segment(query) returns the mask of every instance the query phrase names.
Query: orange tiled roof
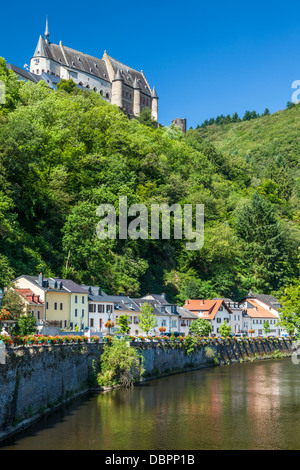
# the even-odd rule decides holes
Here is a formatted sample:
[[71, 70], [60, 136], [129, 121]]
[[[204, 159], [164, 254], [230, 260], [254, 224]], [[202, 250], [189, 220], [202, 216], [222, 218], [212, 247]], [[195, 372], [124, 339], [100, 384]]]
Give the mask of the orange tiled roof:
[[43, 305], [43, 301], [40, 300], [39, 296], [34, 294], [30, 289], [23, 289], [15, 288], [14, 290], [28, 302], [31, 304], [36, 304]]
[[185, 308], [198, 315], [199, 317], [199, 311], [203, 311], [203, 315], [201, 315], [201, 319], [202, 318], [210, 320], [214, 319], [220, 307], [223, 303], [223, 299], [218, 299], [214, 300], [187, 300], [184, 306], [184, 308]]
[[267, 318], [274, 319], [279, 318], [274, 314], [269, 310], [270, 309], [265, 308], [255, 301], [256, 300], [250, 299], [246, 299], [249, 304], [253, 305], [254, 308], [248, 308], [246, 309], [247, 313], [248, 316], [252, 318]]

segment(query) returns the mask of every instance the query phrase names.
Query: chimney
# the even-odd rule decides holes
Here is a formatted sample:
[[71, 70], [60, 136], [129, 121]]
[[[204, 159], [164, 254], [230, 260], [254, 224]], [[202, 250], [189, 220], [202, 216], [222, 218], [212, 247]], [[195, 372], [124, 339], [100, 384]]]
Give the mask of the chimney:
[[42, 288], [43, 286], [43, 275], [41, 272], [38, 277], [38, 283]]
[[32, 298], [32, 302], [35, 302], [35, 297], [33, 293]]

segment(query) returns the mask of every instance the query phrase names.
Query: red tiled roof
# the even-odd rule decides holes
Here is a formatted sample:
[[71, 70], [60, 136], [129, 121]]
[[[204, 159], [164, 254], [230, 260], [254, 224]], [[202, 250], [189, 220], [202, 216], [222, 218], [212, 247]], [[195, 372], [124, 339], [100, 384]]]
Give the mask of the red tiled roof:
[[187, 309], [199, 316], [199, 311], [203, 312], [203, 316], [202, 314], [201, 317], [202, 318], [210, 320], [214, 319], [221, 305], [223, 304], [228, 311], [228, 307], [224, 304], [223, 299], [215, 299], [213, 300], [187, 300], [184, 306]]
[[43, 305], [44, 304], [43, 301], [40, 300], [39, 296], [35, 294], [29, 289], [23, 289], [15, 288], [14, 290], [28, 302], [28, 303], [33, 304]]
[[252, 299], [247, 299], [247, 302], [252, 305], [253, 305], [254, 308], [248, 308], [246, 309], [247, 313], [248, 316], [252, 318], [266, 318], [275, 319], [279, 317], [272, 313], [269, 309], [265, 308], [254, 300]]

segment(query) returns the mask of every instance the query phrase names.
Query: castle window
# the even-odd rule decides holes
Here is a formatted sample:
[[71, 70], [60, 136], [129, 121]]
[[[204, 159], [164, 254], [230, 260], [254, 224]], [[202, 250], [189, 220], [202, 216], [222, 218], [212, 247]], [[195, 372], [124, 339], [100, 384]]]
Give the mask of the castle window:
[[101, 88], [100, 93], [102, 96], [103, 94], [103, 90]]
[[90, 86], [89, 83], [88, 85], [87, 83], [86, 88], [88, 88], [89, 90]]
[[109, 93], [106, 93], [106, 97], [108, 100], [110, 96]]
[[78, 83], [80, 84], [78, 85], [83, 86], [83, 83], [81, 82]]
[[95, 87], [94, 86], [93, 91], [97, 92], [97, 88]]
[[39, 74], [39, 69], [37, 69], [36, 73]]

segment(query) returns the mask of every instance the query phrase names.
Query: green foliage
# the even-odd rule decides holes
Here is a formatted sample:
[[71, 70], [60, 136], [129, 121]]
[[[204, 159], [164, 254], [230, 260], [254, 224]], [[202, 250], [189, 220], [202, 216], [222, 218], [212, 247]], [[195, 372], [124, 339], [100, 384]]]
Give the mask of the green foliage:
[[281, 300], [282, 307], [280, 317], [280, 324], [289, 334], [300, 333], [300, 278], [295, 283], [286, 288], [283, 296]]
[[12, 289], [8, 289], [5, 294], [2, 303], [2, 307], [9, 311], [11, 315], [10, 319], [12, 320], [16, 320], [21, 317], [24, 313], [24, 304], [22, 300], [18, 294]]
[[264, 324], [263, 328], [264, 332], [266, 335], [270, 333], [271, 330], [270, 325], [268, 321], [265, 321]]
[[13, 334], [16, 335], [25, 336], [33, 334], [35, 334], [37, 329], [36, 326], [36, 321], [35, 317], [28, 313], [20, 316], [13, 330]]
[[128, 346], [125, 340], [115, 340], [110, 344], [105, 346], [104, 351], [101, 357], [101, 371], [98, 375], [98, 385], [107, 387], [114, 386], [130, 387], [139, 382], [141, 379], [144, 372], [143, 363], [143, 357], [137, 349], [132, 347]]
[[125, 314], [119, 316], [116, 323], [117, 323], [118, 327], [118, 332], [125, 335], [130, 331], [129, 323], [130, 323], [129, 315]]
[[230, 336], [231, 332], [231, 327], [225, 320], [221, 325], [219, 331], [221, 336], [228, 337]]
[[212, 329], [211, 325], [209, 321], [201, 318], [196, 319], [198, 320], [193, 320], [190, 326], [190, 334], [197, 336], [209, 336], [212, 330]]
[[146, 302], [142, 304], [141, 309], [141, 313], [142, 314], [138, 315], [139, 321], [139, 328], [143, 331], [148, 335], [151, 330], [157, 326], [156, 316], [152, 313], [153, 309], [152, 305]]
[[78, 89], [75, 83], [72, 79], [67, 80], [63, 79], [61, 79], [57, 86], [57, 90], [62, 90], [68, 92], [66, 93], [71, 93], [77, 91]]
[[[96, 93], [75, 89], [72, 83], [61, 81], [60, 90], [53, 91], [43, 84], [21, 83], [6, 67], [3, 58], [0, 62], [0, 80], [5, 82], [8, 100], [0, 109], [0, 286], [5, 287], [12, 278], [25, 273], [35, 275], [42, 271], [47, 276], [66, 276], [79, 283], [99, 285], [109, 293], [137, 296], [151, 292], [166, 292], [172, 301], [184, 303], [187, 298], [231, 297], [239, 301], [250, 287], [264, 293], [281, 292], [300, 275], [296, 260], [300, 241], [300, 192], [299, 159], [300, 131], [299, 106], [270, 115], [265, 111], [264, 116], [242, 121], [236, 113], [222, 124], [188, 131], [184, 137], [179, 128], [155, 127], [147, 110], [137, 119], [129, 120], [122, 111], [106, 102]], [[95, 211], [100, 204], [107, 203], [117, 208], [119, 195], [127, 195], [129, 205], [142, 202], [150, 210], [152, 203], [205, 204], [205, 246], [199, 251], [186, 251], [184, 240], [130, 240], [100, 240], [95, 231], [100, 219]]]

